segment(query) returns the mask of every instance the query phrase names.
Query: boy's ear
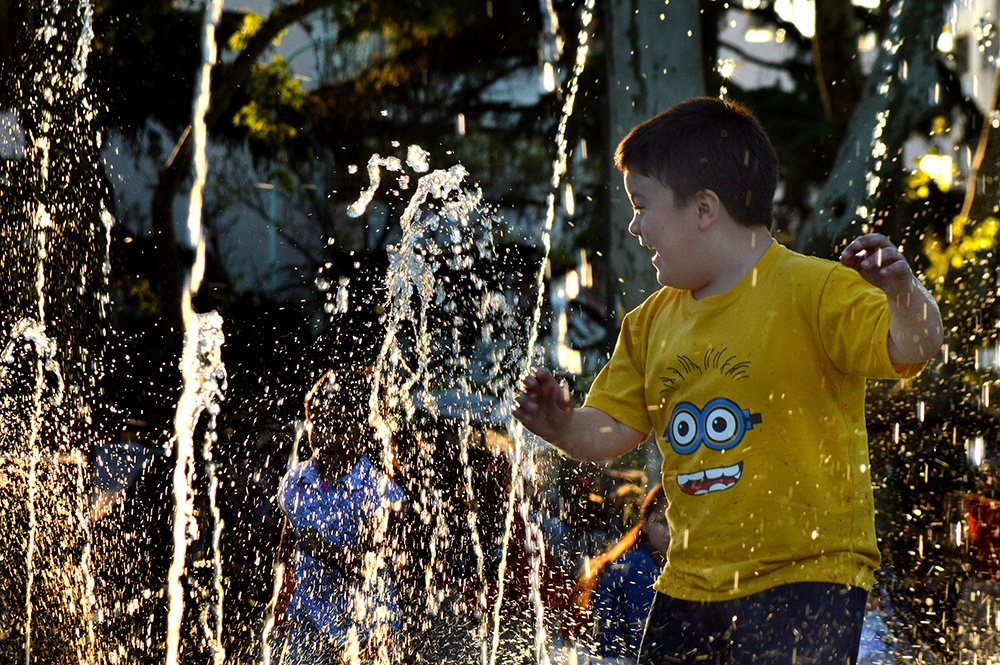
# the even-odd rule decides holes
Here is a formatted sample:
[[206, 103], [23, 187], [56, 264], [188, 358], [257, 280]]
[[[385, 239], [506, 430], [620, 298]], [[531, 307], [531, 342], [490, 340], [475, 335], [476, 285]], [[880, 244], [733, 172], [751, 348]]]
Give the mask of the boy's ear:
[[713, 190], [707, 189], [703, 189], [695, 193], [694, 200], [698, 217], [700, 230], [706, 230], [718, 219], [721, 209], [721, 202], [718, 196]]

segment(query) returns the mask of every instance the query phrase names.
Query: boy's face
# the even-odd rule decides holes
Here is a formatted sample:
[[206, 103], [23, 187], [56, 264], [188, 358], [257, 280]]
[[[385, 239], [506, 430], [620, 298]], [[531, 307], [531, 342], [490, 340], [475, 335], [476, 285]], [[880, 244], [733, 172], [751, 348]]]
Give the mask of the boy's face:
[[699, 237], [698, 212], [694, 201], [683, 207], [676, 207], [673, 191], [656, 180], [625, 170], [624, 177], [625, 187], [633, 208], [633, 217], [629, 225], [629, 232], [637, 237], [643, 246], [654, 251], [652, 262], [657, 272], [657, 280], [659, 284], [685, 290], [694, 290], [702, 286], [704, 266], [700, 265], [698, 246]]

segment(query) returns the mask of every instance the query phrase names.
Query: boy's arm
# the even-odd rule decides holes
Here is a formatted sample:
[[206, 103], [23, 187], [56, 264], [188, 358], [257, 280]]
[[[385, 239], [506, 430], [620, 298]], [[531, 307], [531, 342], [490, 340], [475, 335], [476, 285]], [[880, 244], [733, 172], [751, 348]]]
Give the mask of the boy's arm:
[[602, 411], [591, 407], [574, 408], [564, 390], [546, 369], [537, 369], [530, 374], [522, 381], [522, 391], [516, 398], [516, 407], [512, 413], [524, 427], [571, 457], [581, 461], [602, 461], [617, 458], [643, 442], [648, 435], [621, 423]]
[[913, 274], [908, 263], [895, 246], [882, 234], [869, 234], [857, 238], [845, 248], [840, 258], [841, 263], [858, 271], [867, 281], [886, 292], [890, 314], [890, 329], [888, 343], [889, 356], [894, 364], [907, 365], [925, 362], [937, 353], [943, 341], [943, 325], [939, 309], [933, 298]]
[[[397, 539], [402, 518], [402, 504], [390, 503], [377, 508], [375, 514], [367, 517], [361, 526], [357, 542], [350, 545], [334, 545], [315, 527], [305, 527], [294, 532], [296, 546], [306, 554], [326, 565], [339, 569], [341, 573], [351, 577], [364, 577], [366, 562], [365, 553], [372, 551], [377, 551], [380, 543], [390, 545], [401, 540]], [[387, 520], [384, 533], [379, 541], [375, 541], [375, 534], [382, 524], [383, 520]]]

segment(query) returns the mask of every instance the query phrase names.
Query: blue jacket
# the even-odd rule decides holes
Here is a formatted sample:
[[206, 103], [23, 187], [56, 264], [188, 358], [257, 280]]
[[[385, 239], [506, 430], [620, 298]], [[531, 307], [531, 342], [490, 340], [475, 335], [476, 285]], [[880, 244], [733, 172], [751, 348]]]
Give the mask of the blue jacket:
[[645, 542], [631, 550], [607, 567], [601, 576], [592, 601], [595, 646], [598, 656], [637, 658], [649, 608], [655, 595], [652, 586], [660, 572], [660, 567], [655, 560], [650, 546]]

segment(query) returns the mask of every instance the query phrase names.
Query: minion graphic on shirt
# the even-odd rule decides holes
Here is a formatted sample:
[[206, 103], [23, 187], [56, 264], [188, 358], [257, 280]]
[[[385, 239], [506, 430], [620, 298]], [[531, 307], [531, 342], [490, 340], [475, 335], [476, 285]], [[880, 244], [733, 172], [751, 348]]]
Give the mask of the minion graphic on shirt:
[[[742, 407], [727, 396], [718, 396], [701, 405], [686, 401], [679, 402], [673, 408], [662, 438], [677, 455], [692, 455], [704, 445], [708, 450], [721, 452], [736, 448], [744, 439], [747, 433], [762, 422], [761, 414]], [[695, 496], [727, 490], [737, 484], [742, 474], [743, 461], [727, 465], [714, 467], [687, 474], [678, 474], [677, 484], [685, 494]], [[726, 363], [722, 369], [730, 368], [730, 372], [723, 371], [737, 380], [745, 377], [748, 363]], [[687, 374], [693, 367], [701, 372], [702, 367], [693, 365], [689, 359], [681, 357], [681, 368], [674, 370], [679, 377]], [[677, 379], [663, 382], [673, 388]]]
[[[674, 407], [663, 437], [676, 453], [682, 455], [693, 454], [702, 444], [713, 451], [723, 451], [736, 447], [743, 440], [746, 433], [761, 422], [760, 413], [751, 413], [726, 397], [716, 397], [700, 408], [689, 402], [681, 402]], [[678, 484], [683, 492], [690, 495], [699, 495], [728, 489], [738, 482], [743, 468], [743, 461], [735, 464], [711, 468], [688, 474], [680, 474], [677, 479]]]

